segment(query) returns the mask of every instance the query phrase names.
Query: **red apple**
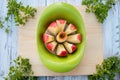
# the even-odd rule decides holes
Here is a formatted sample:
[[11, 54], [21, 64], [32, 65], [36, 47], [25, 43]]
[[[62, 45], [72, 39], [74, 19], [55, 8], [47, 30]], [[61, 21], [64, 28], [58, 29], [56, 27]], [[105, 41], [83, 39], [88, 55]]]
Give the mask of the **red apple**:
[[67, 42], [64, 43], [65, 47], [69, 53], [73, 53], [77, 48], [75, 45]]
[[59, 31], [64, 31], [66, 23], [66, 20], [59, 19], [61, 20], [56, 20], [57, 24], [59, 28]]
[[58, 43], [54, 41], [52, 42], [51, 42], [47, 44], [46, 45], [47, 49], [52, 52], [53, 52], [57, 44]]
[[77, 36], [78, 40], [80, 40], [81, 42], [82, 38], [81, 34], [77, 34], [79, 35]]
[[56, 35], [59, 31], [59, 29], [56, 22], [53, 22], [49, 25], [48, 30], [48, 31], [52, 33], [54, 35]]
[[61, 44], [59, 44], [57, 48], [56, 54], [59, 56], [64, 57], [62, 56], [67, 56], [67, 52], [63, 45]]
[[54, 40], [54, 36], [44, 33], [43, 35], [43, 39], [44, 43], [46, 43], [50, 42]]
[[76, 34], [72, 35], [68, 36], [68, 37], [67, 41], [71, 43], [80, 43], [82, 38], [81, 35], [82, 34]]
[[66, 29], [65, 32], [68, 34], [70, 34], [78, 30], [76, 28], [73, 24], [69, 24]]
[[72, 48], [72, 52], [73, 52], [78, 48], [74, 45], [72, 45], [71, 48]]

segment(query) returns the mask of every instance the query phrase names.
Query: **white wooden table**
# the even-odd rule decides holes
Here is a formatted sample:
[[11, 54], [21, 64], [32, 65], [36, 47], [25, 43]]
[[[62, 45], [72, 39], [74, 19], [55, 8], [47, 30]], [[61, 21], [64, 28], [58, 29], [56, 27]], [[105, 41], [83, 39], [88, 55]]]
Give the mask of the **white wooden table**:
[[[0, 80], [3, 80], [3, 77], [8, 73], [9, 69], [10, 66], [13, 65], [13, 60], [17, 57], [18, 53], [18, 30], [17, 25], [16, 27], [13, 18], [13, 16], [11, 16], [11, 22], [7, 22], [3, 25], [5, 25], [9, 24], [10, 26], [10, 34], [6, 34], [4, 30], [5, 29], [0, 29]], [[120, 55], [120, 0], [119, 0], [115, 6], [109, 11], [108, 16], [103, 24], [102, 29], [103, 27], [104, 45], [104, 58], [106, 58], [113, 55]], [[18, 2], [21, 1], [25, 5], [30, 5], [34, 7], [39, 6], [47, 6], [55, 2], [65, 2], [69, 3], [73, 5], [81, 5], [81, 1], [83, 0], [17, 0]], [[87, 77], [88, 76], [70, 76], [62, 77], [64, 76], [59, 77], [55, 77], [55, 76], [53, 77], [38, 77], [38, 80], [88, 80]], [[7, 10], [6, 6], [7, 4], [7, 0], [0, 0], [0, 17], [3, 18], [6, 16]], [[120, 77], [118, 76], [116, 76], [115, 80], [120, 80]]]

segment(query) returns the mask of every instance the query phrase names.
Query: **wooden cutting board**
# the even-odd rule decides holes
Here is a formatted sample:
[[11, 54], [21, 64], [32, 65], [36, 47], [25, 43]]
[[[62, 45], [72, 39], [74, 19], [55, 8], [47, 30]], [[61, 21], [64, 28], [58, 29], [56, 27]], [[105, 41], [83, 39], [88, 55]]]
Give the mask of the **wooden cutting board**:
[[83, 6], [77, 6], [76, 8], [78, 9], [82, 16], [85, 24], [86, 30], [86, 46], [84, 56], [82, 60], [78, 66], [76, 68], [69, 72], [63, 73], [58, 73], [48, 70], [42, 63], [38, 55], [36, 44], [36, 29], [38, 24], [38, 20], [41, 13], [45, 7], [38, 7], [37, 10], [36, 17], [35, 15], [34, 19], [29, 20], [27, 24], [19, 27], [19, 42], [18, 40], [19, 46], [19, 55], [25, 58], [29, 58], [32, 65], [32, 66], [34, 73], [35, 76], [60, 76], [77, 75], [88, 75], [93, 74], [96, 70], [96, 64], [98, 64], [102, 63], [103, 59], [103, 41], [102, 32], [102, 28], [101, 24], [98, 23], [96, 17], [91, 13], [89, 14], [85, 12], [85, 7]]

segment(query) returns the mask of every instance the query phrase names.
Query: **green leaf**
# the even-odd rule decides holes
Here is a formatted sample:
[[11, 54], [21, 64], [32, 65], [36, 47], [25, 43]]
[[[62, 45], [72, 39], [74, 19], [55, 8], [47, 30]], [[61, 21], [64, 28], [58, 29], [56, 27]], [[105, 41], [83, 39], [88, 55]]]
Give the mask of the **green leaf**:
[[7, 35], [10, 31], [8, 27], [5, 29], [6, 34], [7, 32]]
[[96, 70], [97, 70], [95, 74], [94, 72], [94, 74], [89, 76], [89, 80], [106, 80], [107, 77], [108, 79], [109, 80], [114, 80], [114, 78], [116, 74], [120, 74], [119, 72], [120, 70], [120, 58], [115, 56], [111, 56], [113, 57], [110, 57], [104, 60], [101, 65], [97, 64], [99, 65], [96, 65]]
[[[90, 13], [88, 12], [90, 12], [94, 13], [96, 17], [98, 20], [98, 22], [103, 23], [106, 18], [108, 14], [109, 9], [111, 9], [114, 4], [115, 6], [116, 0], [82, 0], [82, 5], [86, 5], [87, 9], [86, 7], [86, 12]], [[103, 3], [104, 2], [106, 3]]]
[[14, 59], [15, 66], [11, 66], [9, 70], [8, 76], [4, 78], [6, 79], [4, 80], [26, 80], [27, 79], [31, 80], [35, 80], [37, 79], [32, 76], [33, 75], [32, 66], [29, 62], [29, 59], [20, 57], [19, 55], [16, 59], [15, 61]]
[[[11, 20], [11, 16], [14, 16], [14, 18], [16, 25], [25, 25], [25, 24], [28, 20], [28, 18], [29, 20], [32, 16], [33, 18], [36, 12], [36, 9], [32, 7], [28, 6], [30, 5], [24, 6], [23, 6], [22, 2], [17, 2], [17, 0], [7, 0], [8, 2], [7, 6], [8, 10], [7, 15], [4, 19], [5, 20], [1, 20], [0, 18], [0, 28], [1, 28], [5, 27], [3, 26], [4, 22], [8, 22], [9, 20], [10, 18]], [[6, 33], [9, 33], [9, 29], [7, 27], [5, 30]], [[21, 14], [22, 13], [24, 14]]]

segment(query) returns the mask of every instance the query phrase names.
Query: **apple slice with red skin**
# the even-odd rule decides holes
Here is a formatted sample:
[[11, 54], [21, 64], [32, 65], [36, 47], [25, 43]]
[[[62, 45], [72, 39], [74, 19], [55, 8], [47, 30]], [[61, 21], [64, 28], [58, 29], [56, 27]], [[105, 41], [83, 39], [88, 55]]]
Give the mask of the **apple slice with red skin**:
[[44, 33], [43, 35], [43, 39], [44, 43], [46, 43], [50, 42], [54, 40], [54, 36]]
[[78, 30], [76, 28], [73, 24], [69, 24], [66, 29], [66, 31], [65, 29], [66, 34], [70, 34]]
[[61, 44], [59, 44], [57, 48], [56, 53], [57, 55], [63, 57], [63, 56], [67, 56], [67, 52], [63, 45]]
[[47, 44], [46, 43], [46, 48], [51, 52], [53, 52], [54, 51], [56, 46], [57, 46], [57, 42], [53, 41], [54, 42], [51, 42]]
[[59, 32], [59, 28], [57, 27], [57, 23], [55, 22], [53, 22], [49, 25], [48, 30], [48, 31], [54, 35], [55, 35]]
[[65, 41], [64, 45], [67, 50], [69, 53], [73, 53], [77, 48], [77, 46], [73, 44], [66, 42]]
[[66, 23], [66, 20], [60, 19], [58, 20], [56, 20], [56, 22], [59, 28], [59, 31], [64, 31]]
[[76, 34], [72, 35], [68, 36], [68, 37], [67, 41], [71, 43], [80, 43], [82, 39], [82, 38], [81, 34]]

